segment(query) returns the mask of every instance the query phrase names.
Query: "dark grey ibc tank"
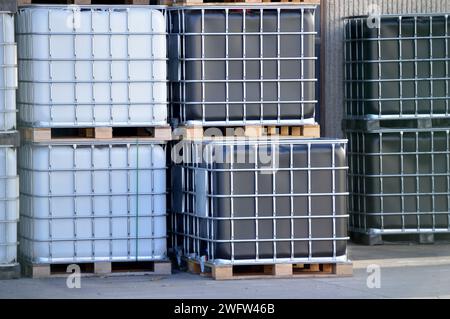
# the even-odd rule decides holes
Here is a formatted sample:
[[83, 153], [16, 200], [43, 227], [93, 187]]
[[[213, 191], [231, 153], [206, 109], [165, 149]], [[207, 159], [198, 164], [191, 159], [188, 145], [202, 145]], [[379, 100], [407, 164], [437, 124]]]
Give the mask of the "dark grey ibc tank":
[[345, 20], [345, 50], [346, 110], [347, 118], [380, 117], [387, 118], [433, 116], [449, 115], [449, 107], [448, 98], [449, 94], [450, 66], [449, 62], [450, 48], [448, 41], [450, 29], [450, 20], [447, 15], [440, 15], [421, 14], [417, 15], [381, 15], [378, 26], [375, 20], [370, 20], [366, 17], [355, 17]]
[[250, 5], [227, 5], [202, 7], [188, 6], [169, 8], [169, 43], [172, 116], [183, 124], [221, 125], [259, 123], [274, 124], [308, 122], [314, 122], [316, 100], [315, 93], [316, 78], [315, 71], [316, 58], [315, 53], [315, 5], [282, 5], [272, 6]]
[[173, 245], [187, 256], [204, 257], [215, 263], [230, 263], [239, 264], [274, 261], [324, 261], [346, 261], [347, 223], [347, 188], [346, 140], [304, 140], [284, 138], [279, 140], [203, 141], [184, 141], [177, 145], [178, 151], [183, 152], [183, 162], [173, 166], [173, 170], [172, 223]]
[[[401, 128], [397, 127], [398, 121], [393, 124], [384, 121], [368, 128], [367, 122], [348, 121], [346, 132], [349, 141], [349, 189], [350, 195], [349, 206], [351, 231], [369, 234], [441, 233], [450, 233], [450, 127], [448, 119], [415, 121], [420, 125], [405, 125]], [[429, 123], [421, 126], [420, 122]], [[411, 124], [413, 120], [406, 120]]]

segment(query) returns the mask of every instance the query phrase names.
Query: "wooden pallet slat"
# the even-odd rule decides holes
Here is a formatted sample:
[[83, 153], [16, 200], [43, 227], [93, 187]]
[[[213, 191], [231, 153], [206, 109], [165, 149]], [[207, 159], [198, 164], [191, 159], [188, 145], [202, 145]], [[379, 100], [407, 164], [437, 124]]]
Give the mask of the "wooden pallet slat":
[[207, 262], [204, 265], [205, 272], [202, 273], [200, 263], [196, 260], [186, 259], [188, 271], [195, 274], [204, 275], [209, 274], [214, 280], [227, 280], [250, 279], [277, 278], [300, 278], [323, 277], [339, 277], [352, 276], [353, 272], [353, 267], [351, 262], [343, 263], [305, 264], [291, 264], [287, 263], [279, 264], [269, 264], [244, 266], [238, 265], [215, 265]]
[[278, 126], [270, 125], [266, 126], [262, 125], [250, 125], [242, 126], [218, 127], [213, 130], [209, 127], [195, 126], [186, 126], [178, 127], [174, 132], [174, 138], [182, 138], [190, 140], [193, 139], [199, 139], [210, 136], [210, 133], [214, 132], [221, 133], [217, 136], [229, 137], [236, 136], [240, 137], [243, 136], [253, 138], [268, 136], [286, 136], [302, 138], [320, 138], [320, 126], [317, 124], [307, 124], [309, 125], [297, 126]]
[[292, 276], [293, 274], [293, 269], [292, 265], [288, 264], [275, 264], [273, 268], [272, 269], [272, 275], [275, 276]]
[[275, 135], [277, 134], [277, 130], [276, 126], [268, 126], [267, 129], [267, 135]]
[[31, 129], [25, 128], [27, 129], [21, 129], [21, 134], [24, 140], [31, 141], [44, 141], [51, 140], [51, 130], [49, 129], [37, 128]]
[[256, 137], [263, 136], [264, 132], [264, 127], [260, 126], [245, 126], [244, 131], [245, 136], [250, 137]]
[[306, 125], [302, 127], [302, 135], [305, 137], [320, 137], [320, 126], [318, 125]]
[[282, 126], [281, 129], [280, 135], [283, 136], [289, 136], [290, 130], [288, 126]]
[[146, 141], [170, 141], [172, 138], [172, 132], [170, 126], [161, 126], [159, 127], [139, 127], [135, 128], [131, 127], [126, 128], [120, 127], [106, 127], [84, 128], [21, 128], [21, 135], [23, 140], [31, 142], [40, 142], [63, 141], [69, 140], [74, 142], [104, 140], [125, 141], [133, 142], [137, 140]]

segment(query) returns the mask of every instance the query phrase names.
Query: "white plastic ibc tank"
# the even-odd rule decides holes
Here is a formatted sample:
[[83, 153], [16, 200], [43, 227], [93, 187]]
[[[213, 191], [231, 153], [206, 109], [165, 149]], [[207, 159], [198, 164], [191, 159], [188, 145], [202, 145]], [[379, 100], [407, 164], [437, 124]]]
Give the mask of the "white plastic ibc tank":
[[52, 263], [110, 261], [162, 260], [166, 258], [166, 165], [165, 148], [161, 145], [148, 143], [144, 144], [77, 144], [73, 145], [57, 144], [27, 144], [22, 146], [19, 161], [21, 180], [21, 195], [20, 251], [25, 258], [33, 263]]
[[19, 195], [19, 186], [16, 167], [17, 165], [17, 161], [16, 148], [5, 146], [0, 146], [0, 265], [9, 265], [17, 262], [17, 223], [19, 216], [19, 203], [18, 199]]
[[85, 126], [167, 125], [166, 32], [165, 15], [158, 10], [144, 7], [100, 7], [58, 6], [40, 7], [26, 7], [19, 10], [17, 21], [17, 35], [19, 62], [19, 92], [18, 96], [19, 117], [24, 125], [60, 127]]
[[0, 131], [10, 130], [16, 128], [16, 100], [17, 78], [17, 66], [16, 45], [14, 42], [14, 17], [12, 13], [0, 12]]

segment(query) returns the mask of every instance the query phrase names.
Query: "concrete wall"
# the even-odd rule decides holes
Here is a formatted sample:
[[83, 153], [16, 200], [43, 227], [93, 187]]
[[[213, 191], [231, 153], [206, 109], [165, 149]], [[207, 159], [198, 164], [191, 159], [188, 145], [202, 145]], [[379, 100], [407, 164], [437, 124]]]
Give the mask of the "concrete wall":
[[355, 15], [361, 15], [368, 14], [371, 8], [377, 8], [381, 14], [418, 13], [440, 13], [445, 12], [450, 13], [450, 0], [322, 0], [322, 49], [321, 56], [322, 62], [321, 69], [321, 117], [322, 135], [329, 137], [343, 137], [341, 126], [341, 122], [343, 117], [344, 103], [343, 98], [344, 94], [343, 73], [344, 69], [343, 54], [343, 17]]

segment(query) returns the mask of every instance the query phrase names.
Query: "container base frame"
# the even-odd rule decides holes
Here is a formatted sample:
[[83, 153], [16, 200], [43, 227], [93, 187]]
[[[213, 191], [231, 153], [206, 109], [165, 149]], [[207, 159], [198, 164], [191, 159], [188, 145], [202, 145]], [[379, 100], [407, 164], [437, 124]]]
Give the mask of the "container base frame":
[[313, 263], [309, 264], [305, 263], [290, 263], [251, 265], [217, 265], [207, 262], [204, 263], [202, 272], [202, 264], [198, 260], [187, 258], [183, 258], [189, 272], [203, 276], [210, 277], [215, 280], [229, 280], [252, 279], [301, 278], [313, 278], [336, 277], [348, 277], [353, 275], [353, 266], [351, 261], [344, 263]]
[[175, 129], [174, 134], [174, 138], [181, 137], [188, 140], [193, 139], [200, 139], [212, 136], [220, 136], [229, 137], [234, 136], [247, 137], [251, 138], [256, 137], [287, 136], [302, 138], [320, 138], [320, 124], [308, 124], [306, 125], [256, 125], [234, 126], [227, 127], [193, 126], [180, 126]]
[[144, 141], [169, 141], [172, 139], [172, 135], [170, 126], [167, 125], [163, 126], [135, 127], [115, 127], [71, 128], [33, 128], [25, 127], [21, 129], [21, 135], [24, 141], [33, 142], [72, 141], [78, 141], [82, 142], [87, 141], [103, 141], [107, 140], [116, 141], [134, 141], [137, 139]]

